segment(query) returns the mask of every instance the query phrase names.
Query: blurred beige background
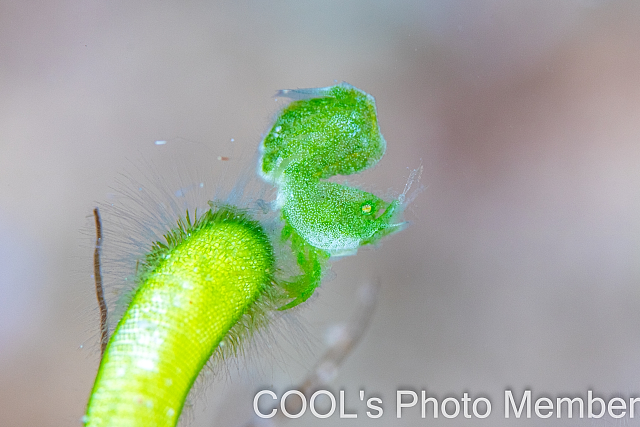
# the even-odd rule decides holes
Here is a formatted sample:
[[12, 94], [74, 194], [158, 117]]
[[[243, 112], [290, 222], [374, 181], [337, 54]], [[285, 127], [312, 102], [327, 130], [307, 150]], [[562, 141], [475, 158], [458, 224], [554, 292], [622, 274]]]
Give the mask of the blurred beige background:
[[[530, 388], [536, 397], [585, 396], [589, 388], [602, 398], [640, 396], [640, 3], [631, 1], [446, 1], [267, 2], [9, 1], [0, 3], [0, 424], [4, 426], [79, 426], [97, 367], [97, 314], [91, 279], [91, 210], [96, 203], [109, 202], [121, 173], [141, 181], [147, 158], [159, 156], [155, 140], [168, 140], [180, 153], [152, 161], [161, 167], [164, 161], [211, 173], [210, 180], [229, 183], [253, 170], [255, 149], [277, 108], [272, 97], [277, 89], [315, 87], [346, 81], [374, 95], [389, 151], [378, 167], [354, 180], [383, 195], [401, 192], [410, 169], [425, 165], [421, 183], [425, 188], [406, 213], [411, 228], [354, 257], [337, 261], [334, 277], [300, 315], [311, 337], [289, 327], [292, 342], [306, 342], [310, 349], [294, 362], [252, 362], [201, 392], [187, 418], [191, 426], [241, 425], [250, 418], [253, 394], [264, 385], [283, 390], [298, 382], [323, 347], [323, 328], [349, 317], [358, 285], [381, 280], [380, 301], [367, 334], [329, 386], [334, 392], [343, 389], [361, 416], [356, 420], [302, 418], [289, 425], [476, 425], [640, 425], [640, 420], [503, 420], [503, 391]], [[489, 396], [494, 406], [489, 419], [421, 420], [416, 408], [395, 419], [395, 391], [400, 388], [425, 389], [432, 396]], [[383, 398], [385, 414], [379, 421], [366, 418], [356, 398], [360, 389]], [[189, 178], [167, 176], [167, 193], [190, 184]], [[211, 152], [211, 157], [194, 156], [190, 148]], [[104, 226], [118, 233], [113, 219]]]

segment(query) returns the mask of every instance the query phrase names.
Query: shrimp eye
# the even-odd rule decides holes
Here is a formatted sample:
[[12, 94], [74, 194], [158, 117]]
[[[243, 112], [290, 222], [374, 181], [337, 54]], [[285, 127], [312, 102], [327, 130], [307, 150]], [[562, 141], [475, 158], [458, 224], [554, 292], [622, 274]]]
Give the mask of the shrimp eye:
[[367, 215], [371, 214], [372, 212], [372, 208], [371, 204], [367, 203], [366, 203], [361, 206], [361, 208], [362, 214]]

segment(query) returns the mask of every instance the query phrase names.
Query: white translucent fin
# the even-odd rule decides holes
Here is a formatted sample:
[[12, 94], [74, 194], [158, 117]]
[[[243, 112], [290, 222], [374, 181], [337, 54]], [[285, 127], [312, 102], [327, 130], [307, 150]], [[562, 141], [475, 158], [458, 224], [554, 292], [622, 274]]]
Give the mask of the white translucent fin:
[[423, 170], [423, 166], [421, 163], [420, 166], [410, 172], [408, 179], [403, 192], [398, 198], [398, 200], [403, 207], [407, 206], [412, 203], [415, 198], [424, 190], [423, 186], [416, 188], [410, 195], [409, 192], [413, 185], [418, 183], [421, 177]]

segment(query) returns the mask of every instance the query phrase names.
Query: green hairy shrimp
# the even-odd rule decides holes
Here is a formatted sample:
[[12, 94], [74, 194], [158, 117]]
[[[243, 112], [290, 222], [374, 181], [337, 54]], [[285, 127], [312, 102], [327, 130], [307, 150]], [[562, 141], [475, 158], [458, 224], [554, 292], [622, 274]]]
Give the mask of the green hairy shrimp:
[[[281, 211], [283, 226], [280, 235], [275, 235], [240, 208], [212, 203], [210, 209], [198, 218], [190, 218], [189, 214], [165, 235], [165, 242], [156, 242], [141, 263], [137, 279], [138, 286], [127, 309], [106, 347], [83, 420], [86, 426], [175, 426], [192, 385], [203, 367], [226, 339], [234, 341], [242, 336], [242, 328], [269, 308], [289, 309], [307, 300], [319, 285], [331, 256], [354, 254], [361, 245], [375, 242], [384, 236], [402, 228], [403, 223], [395, 222], [401, 211], [403, 199], [387, 202], [372, 194], [326, 180], [332, 176], [355, 174], [376, 164], [385, 153], [386, 143], [379, 130], [374, 99], [363, 91], [344, 83], [333, 87], [280, 92], [294, 99], [278, 116], [262, 143], [259, 174], [277, 188], [277, 199], [273, 206]], [[299, 273], [286, 279], [275, 277], [280, 265], [273, 247], [276, 243], [289, 249], [298, 265]]]

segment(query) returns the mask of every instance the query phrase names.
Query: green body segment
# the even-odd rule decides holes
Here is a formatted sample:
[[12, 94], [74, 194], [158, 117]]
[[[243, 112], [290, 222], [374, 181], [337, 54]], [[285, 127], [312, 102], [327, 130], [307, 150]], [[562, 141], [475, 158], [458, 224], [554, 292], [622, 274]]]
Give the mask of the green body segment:
[[336, 175], [350, 175], [371, 167], [381, 159], [386, 149], [386, 143], [380, 132], [378, 125], [374, 98], [353, 86], [344, 83], [333, 87], [295, 91], [289, 91], [300, 97], [307, 98], [291, 102], [279, 115], [262, 145], [261, 173], [265, 179], [278, 185], [282, 183], [283, 175], [291, 164], [302, 163], [312, 179], [327, 178]]
[[331, 182], [321, 181], [309, 186], [305, 180], [291, 180], [282, 186], [282, 191], [289, 195], [281, 209], [286, 222], [310, 245], [328, 252], [332, 255], [347, 255], [355, 253], [359, 247], [372, 239], [377, 239], [397, 229], [401, 224], [392, 223], [398, 206], [397, 202], [388, 203], [373, 194], [351, 187]]
[[184, 240], [165, 250], [153, 269], [147, 273], [110, 341], [99, 370], [84, 421], [86, 426], [175, 426], [189, 391], [201, 369], [230, 329], [272, 283], [274, 270], [274, 254], [269, 240], [258, 224], [241, 216], [225, 215], [187, 231]]

